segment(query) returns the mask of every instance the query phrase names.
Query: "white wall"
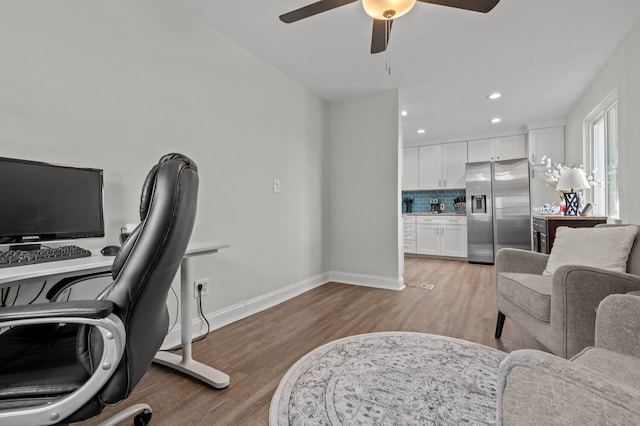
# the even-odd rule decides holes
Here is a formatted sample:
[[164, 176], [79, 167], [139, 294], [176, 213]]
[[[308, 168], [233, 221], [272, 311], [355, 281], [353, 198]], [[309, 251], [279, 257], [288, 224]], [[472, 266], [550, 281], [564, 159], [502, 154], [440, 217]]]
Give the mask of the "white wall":
[[365, 282], [383, 287], [399, 289], [403, 287], [402, 273], [399, 258], [401, 251], [399, 240], [400, 203], [399, 198], [399, 148], [401, 144], [399, 132], [399, 96], [397, 91], [393, 90], [330, 104], [329, 174], [329, 254], [332, 279], [358, 284]]
[[[328, 135], [329, 106], [315, 95], [221, 35], [199, 25], [164, 2], [95, 2], [80, 1], [50, 2], [22, 1], [3, 2], [0, 24], [0, 155], [101, 168], [105, 169], [106, 239], [82, 243], [98, 247], [115, 242], [122, 224], [136, 221], [140, 187], [148, 170], [164, 153], [177, 151], [193, 157], [200, 169], [200, 187], [198, 215], [194, 233], [195, 239], [228, 242], [232, 247], [215, 255], [194, 259], [195, 279], [211, 277], [210, 293], [204, 302], [205, 311], [213, 312], [318, 276], [328, 271], [325, 173]], [[281, 194], [272, 193], [272, 178], [281, 179]]]
[[617, 89], [619, 120], [619, 182], [621, 218], [624, 223], [640, 223], [640, 200], [637, 183], [640, 179], [640, 169], [638, 165], [640, 157], [640, 91], [640, 20], [618, 47], [608, 62], [590, 85], [569, 115], [567, 130], [567, 164], [583, 164], [583, 124], [586, 117], [612, 90]]

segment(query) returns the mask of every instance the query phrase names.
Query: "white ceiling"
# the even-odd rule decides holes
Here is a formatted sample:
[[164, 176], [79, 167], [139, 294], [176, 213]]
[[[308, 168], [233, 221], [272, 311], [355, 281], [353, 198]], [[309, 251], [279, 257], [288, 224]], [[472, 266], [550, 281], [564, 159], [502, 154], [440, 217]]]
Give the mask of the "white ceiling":
[[[402, 122], [405, 144], [462, 139], [512, 133], [532, 126], [557, 123], [565, 118], [580, 95], [611, 55], [616, 47], [640, 17], [640, 0], [502, 0], [488, 15], [418, 2], [413, 10], [395, 21], [388, 50], [375, 56], [369, 53], [372, 23], [359, 1], [291, 24], [280, 23], [278, 15], [311, 3], [315, 0], [183, 0], [176, 3], [220, 32], [325, 99], [333, 101], [376, 90], [399, 88], [404, 108], [410, 113]], [[490, 102], [485, 96], [494, 91], [503, 92], [503, 99]], [[490, 124], [489, 120], [497, 115], [503, 119], [499, 125]], [[423, 136], [415, 133], [420, 127], [428, 130]]]

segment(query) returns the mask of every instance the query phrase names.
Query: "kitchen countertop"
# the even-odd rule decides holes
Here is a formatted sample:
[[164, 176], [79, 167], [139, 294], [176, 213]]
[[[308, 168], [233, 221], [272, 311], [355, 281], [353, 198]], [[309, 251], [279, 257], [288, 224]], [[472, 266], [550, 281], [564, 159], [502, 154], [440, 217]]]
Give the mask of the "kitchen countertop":
[[534, 214], [533, 217], [536, 218], [546, 219], [559, 220], [583, 220], [587, 221], [590, 220], [605, 220], [609, 219], [605, 216], [576, 216], [554, 215], [542, 215]]
[[446, 212], [442, 213], [403, 213], [403, 217], [404, 215], [411, 216], [466, 216], [466, 213], [451, 213]]

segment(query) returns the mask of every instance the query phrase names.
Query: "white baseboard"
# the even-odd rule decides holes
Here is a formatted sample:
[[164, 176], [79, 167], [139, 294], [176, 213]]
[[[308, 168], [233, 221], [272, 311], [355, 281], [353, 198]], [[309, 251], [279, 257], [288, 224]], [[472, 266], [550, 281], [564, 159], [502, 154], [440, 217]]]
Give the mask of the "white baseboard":
[[362, 286], [400, 291], [405, 288], [403, 277], [397, 278], [385, 277], [359, 274], [333, 271], [332, 270], [329, 274], [330, 281]]
[[[332, 271], [318, 275], [291, 285], [220, 310], [205, 315], [210, 324], [210, 330], [212, 331], [277, 305], [306, 292], [329, 282], [335, 282], [397, 291], [405, 288], [403, 277], [398, 279], [394, 278], [367, 275]], [[178, 323], [170, 332], [164, 340], [161, 350], [165, 350], [179, 347], [181, 343], [181, 328]], [[196, 338], [206, 333], [207, 328], [205, 321], [200, 318], [194, 318], [192, 322], [192, 338]]]
[[[210, 330], [212, 331], [277, 305], [299, 295], [329, 282], [329, 273], [323, 273], [291, 285], [220, 310], [205, 315], [210, 324]], [[181, 327], [178, 325], [172, 329], [165, 339], [161, 348], [163, 350], [179, 347], [181, 343]], [[196, 338], [206, 333], [207, 328], [205, 321], [200, 318], [194, 318], [192, 322], [192, 337]]]

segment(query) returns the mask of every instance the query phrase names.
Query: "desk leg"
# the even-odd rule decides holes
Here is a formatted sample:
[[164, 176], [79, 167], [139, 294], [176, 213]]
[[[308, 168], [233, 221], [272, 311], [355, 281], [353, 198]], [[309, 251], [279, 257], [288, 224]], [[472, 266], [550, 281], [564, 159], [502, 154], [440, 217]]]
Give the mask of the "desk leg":
[[154, 358], [154, 362], [168, 367], [174, 369], [198, 379], [203, 382], [215, 388], [220, 389], [227, 387], [230, 383], [230, 379], [228, 375], [202, 363], [192, 359], [191, 345], [192, 341], [191, 327], [192, 323], [191, 312], [191, 304], [193, 297], [193, 288], [191, 274], [191, 257], [184, 257], [181, 263], [181, 330], [182, 356], [170, 352], [159, 351]]

